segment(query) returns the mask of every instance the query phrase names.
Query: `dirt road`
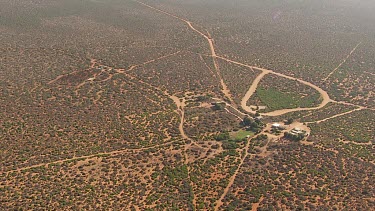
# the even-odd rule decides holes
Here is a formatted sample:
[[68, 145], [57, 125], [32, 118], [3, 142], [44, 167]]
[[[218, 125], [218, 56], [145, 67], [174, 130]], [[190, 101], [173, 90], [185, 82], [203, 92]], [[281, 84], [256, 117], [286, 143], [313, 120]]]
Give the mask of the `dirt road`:
[[325, 81], [335, 72], [344, 64], [355, 51], [359, 46], [362, 42], [359, 42], [352, 50], [347, 56], [334, 70], [329, 73], [327, 77], [322, 80]]
[[217, 76], [219, 77], [220, 83], [222, 87], [222, 91], [225, 96], [229, 99], [233, 106], [235, 103], [226, 84], [221, 75], [219, 67], [216, 60], [216, 52], [213, 40], [210, 36], [200, 31], [194, 27], [192, 22], [183, 18], [182, 18], [170, 13], [154, 7], [145, 3], [135, 0], [134, 1], [147, 7], [154, 10], [174, 18], [186, 23], [189, 28], [200, 35], [207, 40], [210, 50]]
[[248, 101], [255, 92], [257, 88], [259, 83], [264, 76], [270, 72], [268, 71], [262, 71], [262, 73], [257, 76], [251, 85], [249, 89], [246, 93], [244, 97], [242, 98], [241, 103], [241, 107], [247, 112], [251, 113], [255, 113], [247, 104]]
[[4, 174], [3, 173], [7, 174], [15, 172], [21, 172], [21, 171], [39, 167], [47, 166], [51, 164], [59, 164], [70, 161], [82, 159], [88, 159], [100, 156], [113, 156], [127, 152], [134, 152], [146, 150], [164, 146], [165, 146], [173, 143], [177, 141], [169, 141], [171, 142], [167, 142], [160, 144], [148, 147], [132, 149], [126, 148], [128, 149], [123, 149], [111, 151], [109, 152], [105, 152], [83, 156], [74, 157], [45, 163], [33, 165], [32, 166], [24, 167], [13, 170], [2, 172], [0, 172], [0, 174]]
[[251, 140], [255, 138], [264, 133], [264, 129], [262, 132], [257, 135], [250, 138], [248, 140], [245, 147], [242, 149], [245, 150], [245, 153], [241, 159], [239, 164], [238, 165], [236, 170], [232, 176], [230, 178], [228, 183], [221, 196], [216, 202], [215, 211], [219, 210], [223, 203], [223, 200], [228, 193], [236, 178], [239, 172], [241, 167], [243, 164], [245, 160], [248, 155], [248, 152], [250, 145]]
[[249, 139], [244, 149], [245, 150], [245, 154], [241, 159], [239, 165], [238, 165], [236, 170], [232, 176], [230, 177], [229, 181], [220, 198], [216, 201], [216, 205], [214, 210], [217, 211], [222, 206], [223, 202], [223, 200], [229, 191], [230, 188], [233, 184], [237, 176], [240, 169], [243, 164], [245, 159], [248, 155], [248, 150], [250, 145], [250, 141], [252, 140]]
[[245, 95], [241, 101], [241, 107], [246, 111], [252, 113], [254, 113], [249, 106], [246, 105], [246, 103], [250, 98], [255, 91], [258, 85], [260, 80], [267, 74], [272, 74], [285, 78], [298, 81], [298, 82], [311, 87], [318, 91], [321, 95], [322, 101], [319, 105], [320, 106], [309, 108], [302, 108], [284, 109], [266, 113], [262, 113], [262, 115], [267, 116], [279, 116], [290, 112], [301, 111], [312, 110], [316, 110], [322, 108], [330, 102], [332, 101], [329, 96], [328, 93], [319, 87], [309, 82], [290, 76], [275, 72], [274, 71], [245, 64], [225, 58], [220, 56], [215, 56], [218, 58], [231, 63], [246, 67], [260, 70], [262, 73], [256, 78], [246, 94]]
[[364, 109], [363, 107], [359, 107], [359, 108], [342, 113], [326, 118], [320, 120], [308, 122], [304, 122], [307, 124], [318, 123], [319, 125], [319, 123], [327, 121], [331, 119], [346, 115], [354, 112], [357, 111]]
[[185, 104], [184, 100], [180, 101], [181, 100], [177, 97], [176, 96], [167, 94], [170, 98], [171, 99], [173, 100], [177, 107], [177, 112], [178, 112], [180, 116], [180, 120], [179, 129], [181, 136], [185, 139], [190, 140], [192, 139], [188, 137], [185, 132], [184, 129], [183, 125], [185, 120], [184, 121], [185, 114], [184, 110]]

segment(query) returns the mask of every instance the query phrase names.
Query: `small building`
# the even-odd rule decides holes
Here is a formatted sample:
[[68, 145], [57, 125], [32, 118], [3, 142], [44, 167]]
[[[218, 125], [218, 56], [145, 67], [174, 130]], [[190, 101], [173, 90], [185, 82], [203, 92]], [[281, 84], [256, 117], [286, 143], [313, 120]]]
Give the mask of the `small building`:
[[267, 106], [259, 106], [258, 105], [257, 110], [263, 110], [267, 109]]
[[284, 126], [278, 123], [273, 123], [271, 127], [273, 129], [279, 130], [283, 130], [286, 128]]
[[272, 128], [279, 128], [281, 125], [278, 123], [274, 123], [273, 125], [272, 123]]
[[303, 135], [306, 134], [306, 131], [302, 130], [299, 128], [294, 128], [289, 132], [296, 135], [303, 134]]
[[284, 137], [294, 140], [298, 141], [303, 139], [309, 135], [306, 130], [302, 130], [299, 128], [294, 128], [290, 131], [285, 133], [284, 136]]

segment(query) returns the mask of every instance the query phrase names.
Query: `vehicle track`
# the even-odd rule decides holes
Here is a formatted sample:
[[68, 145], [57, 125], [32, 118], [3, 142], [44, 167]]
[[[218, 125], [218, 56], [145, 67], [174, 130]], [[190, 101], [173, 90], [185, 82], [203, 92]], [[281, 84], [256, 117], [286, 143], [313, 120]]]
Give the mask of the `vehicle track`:
[[248, 152], [250, 145], [251, 140], [257, 137], [262, 134], [263, 134], [264, 131], [263, 131], [257, 135], [252, 137], [248, 139], [246, 146], [244, 147], [245, 153], [241, 159], [239, 164], [238, 165], [236, 170], [232, 176], [231, 176], [227, 185], [219, 199], [216, 202], [215, 209], [213, 210], [217, 211], [223, 204], [223, 200], [229, 191], [229, 190], [233, 184], [239, 172], [239, 171], [245, 160], [248, 155]]
[[187, 24], [189, 28], [203, 37], [207, 40], [210, 48], [211, 54], [210, 56], [212, 57], [217, 76], [219, 78], [222, 89], [223, 94], [228, 98], [232, 105], [236, 105], [225, 82], [221, 75], [218, 63], [217, 64], [216, 58], [217, 56], [213, 40], [210, 35], [210, 34], [207, 35], [200, 31], [196, 29], [193, 25], [191, 21], [185, 19], [160, 9], [154, 7], [140, 1], [134, 0], [133, 1], [143, 5], [149, 8], [169, 16], [179, 20]]
[[329, 73], [327, 77], [322, 80], [325, 81], [333, 74], [345, 63], [346, 63], [347, 59], [350, 59], [348, 58], [352, 55], [362, 42], [359, 42], [352, 50], [347, 56], [334, 70]]
[[365, 109], [364, 107], [360, 107], [349, 111], [334, 115], [330, 117], [325, 118], [320, 120], [308, 122], [304, 122], [304, 123], [309, 124], [316, 123], [318, 124], [322, 122], [328, 121], [328, 120], [336, 118], [342, 116], [353, 113], [353, 112], [358, 111]]
[[97, 153], [84, 156], [74, 157], [60, 160], [39, 164], [38, 164], [26, 167], [18, 168], [17, 169], [8, 171], [0, 172], [0, 175], [4, 174], [8, 175], [9, 173], [20, 172], [24, 170], [26, 170], [39, 167], [45, 167], [52, 164], [60, 164], [66, 162], [83, 159], [88, 159], [100, 156], [113, 156], [124, 153], [125, 152], [137, 152], [145, 150], [151, 149], [168, 145], [178, 141], [180, 140], [173, 140], [175, 141], [165, 142], [165, 143], [143, 148], [125, 149], [116, 150], [108, 152]]
[[243, 98], [242, 97], [241, 103], [241, 107], [246, 111], [250, 113], [255, 113], [247, 104], [248, 101], [255, 92], [257, 88], [259, 83], [261, 80], [265, 75], [271, 73], [268, 71], [261, 71], [263, 72], [259, 74], [252, 83], [250, 87]]
[[[309, 82], [290, 76], [286, 75], [262, 68], [257, 67], [248, 65], [225, 58], [217, 55], [215, 49], [214, 45], [213, 40], [210, 35], [207, 35], [196, 29], [192, 24], [192, 22], [165, 11], [161, 10], [139, 1], [133, 0], [151, 9], [155, 10], [172, 17], [184, 22], [189, 26], [189, 28], [202, 36], [208, 41], [210, 47], [211, 55], [213, 59], [214, 67], [221, 84], [223, 94], [228, 98], [231, 103], [230, 104], [226, 103], [232, 107], [236, 108], [236, 104], [234, 102], [231, 97], [230, 92], [221, 76], [218, 64], [217, 63], [217, 59], [219, 59], [242, 66], [248, 67], [252, 69], [257, 69], [263, 71], [253, 82], [249, 89], [241, 101], [241, 106], [244, 111], [251, 113], [255, 113], [247, 104], [248, 101], [257, 89], [259, 83], [263, 77], [267, 74], [273, 74], [285, 78], [298, 81], [298, 82], [313, 88], [319, 92], [323, 101], [317, 107], [305, 108], [284, 109], [266, 113], [261, 114], [267, 116], [279, 116], [288, 113], [298, 111], [316, 110], [322, 108], [330, 102], [335, 102], [329, 97], [328, 93], [321, 88]], [[248, 151], [250, 140], [249, 140], [245, 147], [245, 155], [241, 159], [240, 163], [237, 167], [236, 171], [231, 177], [226, 188], [225, 188], [223, 193], [216, 203], [215, 210], [217, 210], [222, 206], [223, 202], [222, 202], [234, 182], [239, 171], [245, 160], [248, 155]], [[359, 43], [350, 53], [344, 61], [336, 68], [331, 72], [325, 80], [331, 76], [338, 68], [340, 68], [361, 43]], [[319, 122], [347, 114], [349, 112], [345, 112], [345, 113], [321, 120]], [[182, 124], [180, 124], [180, 130], [181, 134], [184, 134]], [[350, 113], [359, 110], [363, 109], [363, 107], [350, 111]], [[182, 119], [184, 118], [183, 112], [181, 115]], [[176, 100], [174, 100], [176, 104], [178, 104]], [[263, 132], [259, 133], [263, 135]]]
[[246, 103], [254, 93], [261, 79], [267, 74], [272, 74], [285, 78], [298, 81], [298, 82], [311, 87], [318, 91], [323, 99], [319, 106], [315, 107], [307, 108], [302, 108], [284, 109], [270, 112], [266, 113], [262, 113], [262, 115], [267, 116], [279, 116], [288, 113], [297, 111], [316, 110], [322, 108], [330, 102], [332, 102], [332, 101], [329, 96], [328, 93], [319, 87], [309, 82], [290, 76], [270, 70], [249, 65], [239, 62], [228, 59], [224, 57], [219, 56], [215, 56], [218, 58], [231, 63], [250, 68], [255, 69], [262, 71], [262, 72], [254, 81], [245, 95], [241, 101], [241, 107], [247, 112], [251, 113], [255, 113]]
[[[331, 100], [327, 92], [315, 85], [309, 82], [293, 77], [262, 68], [252, 66], [228, 59], [217, 55], [215, 48], [214, 41], [209, 33], [206, 34], [198, 30], [194, 27], [192, 22], [139, 1], [135, 0], [134, 1], [151, 9], [159, 12], [184, 22], [190, 29], [206, 39], [209, 45], [212, 59], [213, 59], [214, 68], [221, 84], [223, 94], [229, 99], [230, 103], [225, 103], [243, 114], [241, 111], [237, 110], [236, 105], [231, 96], [230, 91], [226, 85], [221, 75], [219, 66], [216, 59], [220, 59], [235, 64], [253, 69], [257, 69], [262, 71], [255, 79], [242, 99], [241, 104], [242, 109], [250, 113], [255, 113], [247, 104], [248, 101], [255, 92], [262, 78], [268, 74], [272, 74], [292, 80], [296, 80], [300, 83], [304, 84], [313, 88], [319, 92], [322, 98], [322, 102], [317, 107], [307, 108], [284, 109], [261, 114], [267, 116], [277, 116], [296, 111], [316, 110], [322, 108], [330, 102], [336, 102]], [[108, 152], [99, 153], [90, 155], [65, 159], [47, 163], [40, 164], [0, 173], [1, 174], [5, 173], [8, 174], [14, 172], [45, 166], [52, 164], [56, 164], [79, 159], [88, 159], [103, 155], [108, 155], [113, 156], [121, 153], [128, 152], [145, 150], [172, 144], [178, 141], [171, 141], [158, 145], [136, 149], [125, 149]], [[248, 151], [251, 140], [264, 132], [261, 133], [249, 139], [244, 148], [245, 152], [238, 165], [236, 170], [229, 180], [228, 184], [224, 190], [223, 194], [219, 198], [216, 203], [215, 210], [217, 210], [223, 205], [223, 200], [229, 191], [235, 180], [245, 160], [248, 155]], [[192, 141], [194, 144], [193, 140], [186, 135], [183, 127], [185, 115], [184, 108], [184, 100], [182, 101], [177, 97], [164, 92], [177, 106], [177, 112], [180, 116], [179, 130], [182, 138]], [[359, 108], [314, 122], [306, 122], [309, 123], [319, 123], [324, 121], [351, 113], [355, 111], [364, 109], [364, 107], [359, 107]], [[334, 69], [324, 80], [326, 80], [338, 69], [339, 69], [354, 52], [361, 43], [359, 43], [349, 54], [339, 66]], [[49, 82], [50, 85], [64, 76], [59, 77]], [[138, 65], [132, 65], [129, 70], [134, 69]], [[193, 198], [193, 205], [196, 206], [195, 195]], [[126, 71], [121, 70], [117, 73], [125, 73]], [[150, 59], [149, 63], [156, 61]], [[167, 57], [161, 57], [155, 60], [161, 59]], [[190, 175], [190, 166], [188, 169]], [[95, 60], [92, 64], [96, 64]], [[179, 51], [174, 54], [180, 53]]]
[[184, 100], [180, 101], [181, 100], [177, 97], [173, 95], [170, 95], [166, 93], [169, 98], [173, 100], [177, 107], [177, 112], [180, 116], [180, 120], [179, 129], [181, 136], [185, 139], [192, 141], [192, 139], [186, 135], [183, 125], [185, 120], [185, 114], [184, 110], [185, 104]]
[[244, 119], [239, 116], [230, 111], [228, 110], [230, 109], [225, 108], [224, 110], [235, 117], [241, 121]]

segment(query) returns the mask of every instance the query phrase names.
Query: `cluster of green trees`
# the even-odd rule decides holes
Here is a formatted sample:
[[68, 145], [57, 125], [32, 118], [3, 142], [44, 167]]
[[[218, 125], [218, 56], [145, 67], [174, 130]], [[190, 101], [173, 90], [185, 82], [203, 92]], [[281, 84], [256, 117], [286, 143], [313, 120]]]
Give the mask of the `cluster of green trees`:
[[247, 130], [250, 130], [256, 133], [262, 132], [261, 131], [264, 126], [264, 122], [263, 124], [260, 120], [257, 119], [254, 119], [248, 116], [246, 116], [243, 120], [241, 124], [245, 127], [247, 127]]
[[213, 110], [224, 110], [226, 106], [225, 103], [214, 103], [213, 106]]
[[209, 100], [211, 96], [203, 95], [201, 95], [197, 97], [196, 100], [196, 101], [200, 102], [204, 102]]
[[230, 135], [229, 132], [224, 132], [219, 134], [214, 137], [216, 141], [222, 141], [230, 139]]
[[215, 136], [215, 140], [217, 141], [221, 141], [222, 142], [222, 146], [223, 148], [228, 150], [235, 149], [239, 148], [239, 144], [243, 142], [243, 140], [232, 140], [230, 136], [229, 132], [224, 132]]

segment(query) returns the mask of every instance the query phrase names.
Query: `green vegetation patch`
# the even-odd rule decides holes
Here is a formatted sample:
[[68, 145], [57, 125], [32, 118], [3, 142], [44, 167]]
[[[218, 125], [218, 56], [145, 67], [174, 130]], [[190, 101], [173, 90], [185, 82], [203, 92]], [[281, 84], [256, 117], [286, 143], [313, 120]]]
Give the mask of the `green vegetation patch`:
[[297, 108], [300, 107], [305, 108], [310, 107], [314, 107], [319, 105], [321, 101], [321, 97], [318, 91], [311, 87], [294, 80], [289, 79], [273, 75], [266, 75], [261, 81], [254, 95], [250, 99], [249, 104], [259, 106], [266, 106], [266, 110], [261, 110], [261, 112], [266, 112], [283, 109]]
[[254, 134], [254, 132], [245, 130], [238, 130], [240, 131], [233, 132], [230, 134], [231, 138], [237, 140], [241, 140], [247, 137], [248, 136], [253, 136]]
[[318, 103], [320, 97], [319, 94], [314, 94], [306, 96], [302, 96], [298, 94], [282, 92], [275, 88], [269, 88], [267, 89], [263, 88], [259, 88], [256, 92], [256, 96], [259, 97], [260, 101], [266, 105], [268, 110], [272, 111], [273, 110], [285, 109], [303, 107], [312, 107]]

